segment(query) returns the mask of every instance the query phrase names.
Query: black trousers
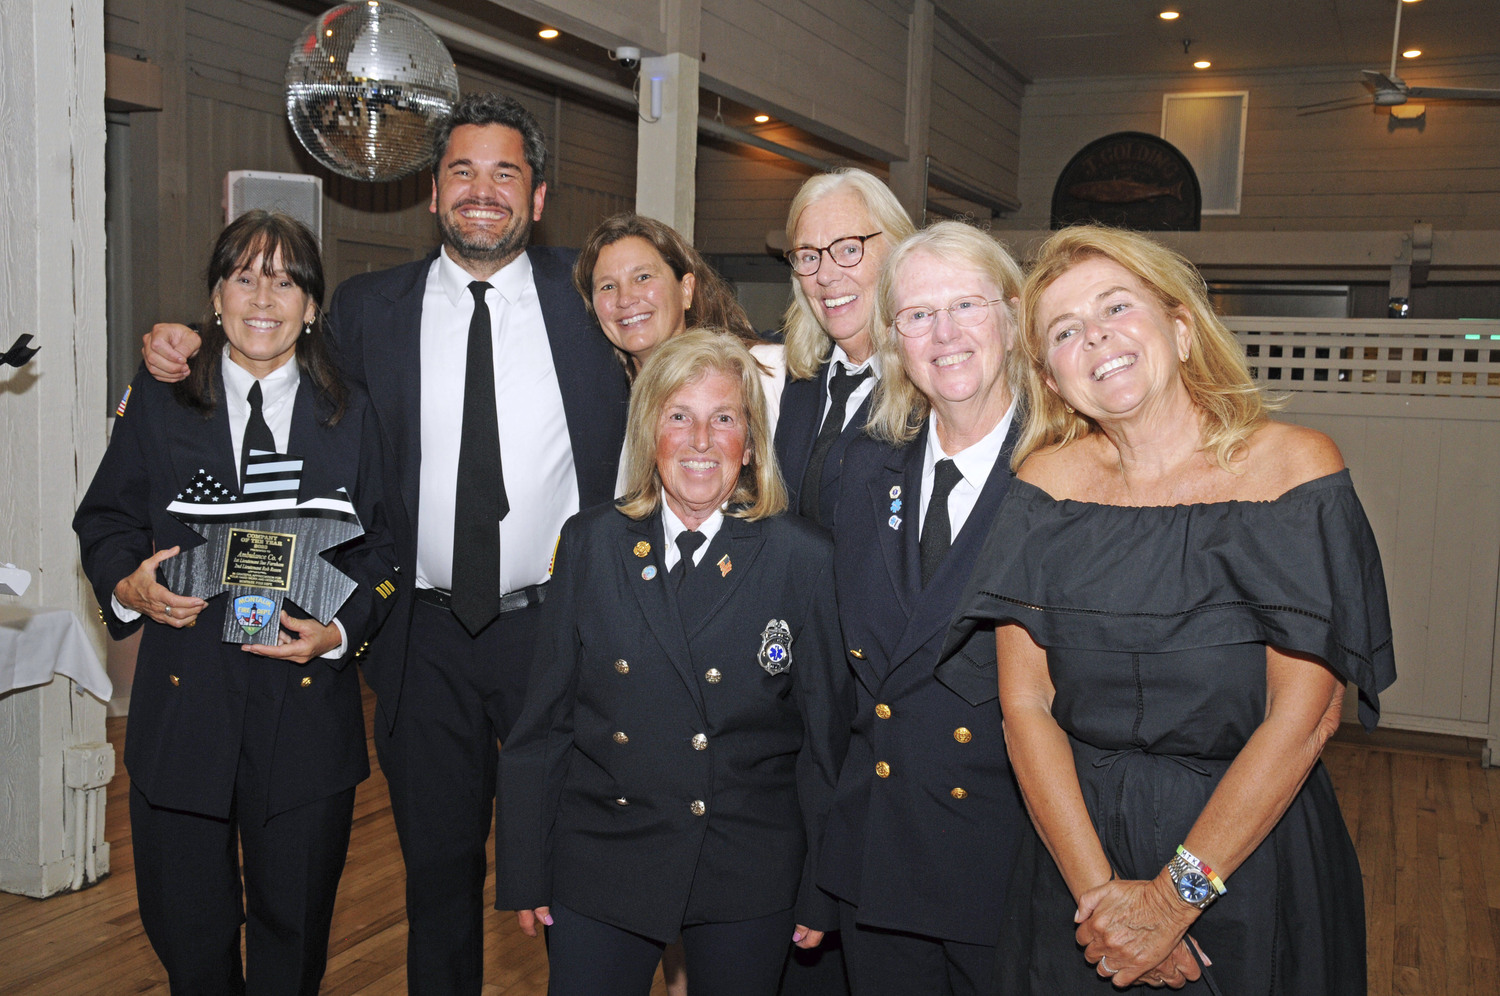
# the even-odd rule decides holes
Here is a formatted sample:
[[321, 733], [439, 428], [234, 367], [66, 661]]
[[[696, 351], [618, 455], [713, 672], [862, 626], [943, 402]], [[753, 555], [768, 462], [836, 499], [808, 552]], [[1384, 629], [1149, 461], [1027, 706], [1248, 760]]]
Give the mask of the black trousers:
[[[549, 964], [548, 996], [648, 996], [665, 944], [553, 904], [550, 909], [554, 924], [547, 929]], [[789, 910], [740, 922], [684, 925], [681, 934], [686, 960], [686, 972], [691, 996], [773, 996], [795, 925], [794, 910]]]
[[854, 922], [859, 908], [840, 902], [840, 919], [844, 953], [851, 989], [855, 996], [990, 996], [994, 971], [995, 947], [941, 939], [913, 933], [862, 926]]
[[[274, 815], [266, 813], [276, 713], [270, 671], [263, 680], [252, 680], [248, 693], [232, 808], [228, 819], [156, 807], [132, 784], [129, 801], [138, 908], [148, 938], [167, 971], [172, 994], [240, 994], [279, 996], [316, 994], [326, 966], [329, 931], [339, 881], [347, 855], [355, 791], [353, 787]], [[240, 923], [246, 923], [244, 971], [240, 953]]]
[[393, 730], [376, 723], [375, 742], [379, 764], [387, 780], [406, 873], [408, 991], [415, 996], [478, 996], [483, 980], [483, 887], [487, 869], [486, 842], [492, 826], [499, 746], [520, 713], [541, 606], [505, 613], [472, 638], [448, 610], [419, 601], [414, 606], [402, 692]]

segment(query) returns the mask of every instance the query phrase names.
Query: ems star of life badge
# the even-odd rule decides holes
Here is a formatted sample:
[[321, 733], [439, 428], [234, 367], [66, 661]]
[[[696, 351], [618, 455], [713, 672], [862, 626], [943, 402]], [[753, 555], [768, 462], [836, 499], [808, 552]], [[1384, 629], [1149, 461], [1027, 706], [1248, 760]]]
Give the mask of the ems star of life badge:
[[758, 656], [759, 664], [771, 675], [778, 675], [787, 671], [792, 663], [791, 645], [792, 641], [792, 634], [785, 620], [773, 619], [769, 620], [762, 634], [762, 643]]

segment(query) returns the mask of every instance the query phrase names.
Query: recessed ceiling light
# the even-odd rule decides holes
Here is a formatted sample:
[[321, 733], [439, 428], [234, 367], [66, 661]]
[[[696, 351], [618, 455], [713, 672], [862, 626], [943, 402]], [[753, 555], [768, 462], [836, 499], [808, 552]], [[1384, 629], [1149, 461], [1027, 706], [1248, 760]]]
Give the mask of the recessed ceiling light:
[[1201, 69], [1206, 69], [1211, 66], [1211, 62], [1207, 60], [1198, 60], [1193, 63], [1194, 68]]
[[1404, 3], [1412, 3], [1419, 2], [1419, 0], [1403, 0]]
[[1406, 50], [1402, 53], [1403, 58], [1412, 59], [1419, 57], [1423, 52], [1419, 49], [1414, 48]]
[[762, 113], [754, 116], [753, 120], [756, 123], [763, 124], [770, 121], [770, 115]]
[[1170, 21], [1178, 19], [1180, 16], [1180, 12], [1173, 10], [1165, 10], [1159, 13], [1159, 17], [1164, 20]]
[[549, 28], [542, 28], [538, 33], [539, 37], [543, 39], [549, 40], [557, 38], [559, 36], [559, 32], [557, 29], [548, 27]]

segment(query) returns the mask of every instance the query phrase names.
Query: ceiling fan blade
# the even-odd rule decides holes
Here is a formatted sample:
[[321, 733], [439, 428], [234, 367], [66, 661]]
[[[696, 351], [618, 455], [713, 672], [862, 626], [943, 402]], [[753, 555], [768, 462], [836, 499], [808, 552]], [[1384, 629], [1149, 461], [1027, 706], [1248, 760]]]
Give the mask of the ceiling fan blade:
[[1407, 88], [1406, 84], [1397, 76], [1393, 74], [1389, 75], [1373, 70], [1362, 70], [1361, 72], [1365, 79], [1366, 84], [1371, 86], [1377, 91], [1405, 92]]
[[1344, 98], [1342, 102], [1331, 106], [1307, 105], [1303, 108], [1298, 109], [1297, 116], [1305, 116], [1322, 114], [1339, 111], [1370, 106], [1368, 97], [1362, 98]]
[[1487, 100], [1500, 101], [1500, 89], [1463, 88], [1451, 87], [1411, 86], [1405, 91], [1411, 98], [1424, 99]]
[[1328, 100], [1300, 105], [1296, 108], [1300, 112], [1331, 105], [1344, 104], [1365, 104], [1369, 102], [1367, 96], [1343, 96]]

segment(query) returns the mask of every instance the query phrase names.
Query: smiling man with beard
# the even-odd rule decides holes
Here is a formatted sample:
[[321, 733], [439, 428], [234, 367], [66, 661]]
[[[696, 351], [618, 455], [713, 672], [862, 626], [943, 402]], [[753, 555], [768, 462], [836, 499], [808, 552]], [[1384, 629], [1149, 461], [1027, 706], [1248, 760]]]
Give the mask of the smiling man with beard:
[[[483, 981], [482, 896], [498, 752], [520, 710], [554, 543], [563, 522], [578, 510], [611, 499], [623, 434], [628, 389], [623, 371], [571, 285], [572, 250], [526, 246], [544, 207], [547, 150], [533, 115], [512, 98], [479, 92], [462, 98], [434, 139], [432, 211], [437, 217], [443, 244], [424, 260], [350, 278], [335, 291], [329, 315], [343, 375], [370, 393], [387, 455], [385, 482], [402, 571], [390, 620], [364, 656], [366, 677], [377, 694], [376, 749], [388, 785], [407, 873], [408, 981], [410, 993], [477, 994]], [[198, 338], [181, 326], [156, 326], [142, 348], [148, 367], [160, 379], [179, 380]]]

